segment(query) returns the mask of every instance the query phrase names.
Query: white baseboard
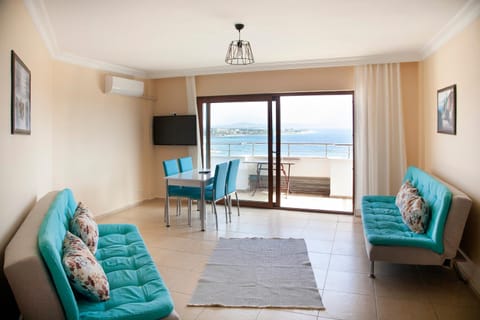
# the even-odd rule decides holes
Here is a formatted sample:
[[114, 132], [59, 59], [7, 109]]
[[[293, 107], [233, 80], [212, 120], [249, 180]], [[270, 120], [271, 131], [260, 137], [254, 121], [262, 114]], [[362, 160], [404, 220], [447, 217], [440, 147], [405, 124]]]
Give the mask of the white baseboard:
[[468, 284], [472, 289], [476, 295], [480, 298], [480, 267], [478, 266], [472, 261], [469, 258], [462, 250], [459, 250], [466, 260], [462, 261], [456, 262], [458, 269], [462, 276], [468, 283]]

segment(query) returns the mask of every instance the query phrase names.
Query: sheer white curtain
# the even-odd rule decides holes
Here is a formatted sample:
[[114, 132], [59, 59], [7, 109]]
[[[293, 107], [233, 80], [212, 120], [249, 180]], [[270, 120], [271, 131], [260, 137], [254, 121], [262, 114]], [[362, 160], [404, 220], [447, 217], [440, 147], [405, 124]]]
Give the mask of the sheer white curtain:
[[355, 67], [355, 158], [356, 162], [355, 167], [355, 192], [355, 213], [359, 215], [361, 204], [362, 195], [374, 194], [383, 195], [393, 195], [397, 193], [406, 169], [406, 158], [401, 93], [400, 66], [397, 62], [392, 64], [368, 65]]
[[198, 122], [199, 117], [198, 116], [198, 112], [196, 98], [196, 91], [195, 76], [187, 76], [186, 79], [186, 89], [188, 108], [188, 114], [195, 114], [197, 119], [197, 146], [193, 147], [189, 147], [189, 155], [193, 158], [194, 167], [202, 167], [201, 151], [200, 138], [200, 130], [199, 132], [200, 125]]

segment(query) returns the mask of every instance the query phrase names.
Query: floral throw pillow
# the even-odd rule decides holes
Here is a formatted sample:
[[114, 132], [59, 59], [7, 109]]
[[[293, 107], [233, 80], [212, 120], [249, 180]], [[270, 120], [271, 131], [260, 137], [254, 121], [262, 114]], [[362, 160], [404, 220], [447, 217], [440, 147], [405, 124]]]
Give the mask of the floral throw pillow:
[[401, 213], [403, 222], [410, 228], [410, 230], [416, 233], [424, 233], [427, 229], [429, 218], [429, 209], [427, 204], [422, 197], [418, 194], [418, 190], [407, 180], [402, 185], [396, 197], [395, 203]]
[[396, 197], [395, 202], [396, 206], [401, 210], [404, 205], [409, 198], [414, 195], [418, 195], [418, 192], [416, 188], [412, 186], [409, 180], [406, 180], [402, 185]]
[[98, 226], [94, 220], [93, 215], [87, 207], [80, 201], [75, 211], [74, 215], [70, 222], [70, 231], [75, 235], [81, 238], [85, 243], [92, 253], [95, 254], [97, 250], [99, 234], [98, 230]]
[[67, 231], [66, 235], [63, 242], [63, 256], [62, 263], [67, 276], [73, 288], [88, 299], [94, 301], [105, 301], [109, 299], [109, 283], [103, 269], [83, 241], [78, 237]]
[[427, 204], [421, 196], [417, 195], [413, 195], [407, 199], [400, 211], [404, 222], [413, 232], [418, 233], [423, 233], [427, 230], [429, 219], [429, 209]]

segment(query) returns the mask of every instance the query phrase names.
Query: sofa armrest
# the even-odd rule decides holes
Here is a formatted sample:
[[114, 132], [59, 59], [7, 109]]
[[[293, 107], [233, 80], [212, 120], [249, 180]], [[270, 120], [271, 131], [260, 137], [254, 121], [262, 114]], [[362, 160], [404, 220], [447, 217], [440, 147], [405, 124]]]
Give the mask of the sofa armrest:
[[55, 191], [47, 194], [36, 203], [34, 207], [29, 213], [6, 248], [5, 254], [4, 271], [20, 311], [24, 319], [64, 319], [64, 312], [57, 295], [56, 290], [52, 283], [49, 272], [46, 267], [39, 253], [37, 242], [39, 228], [47, 211], [57, 192]]

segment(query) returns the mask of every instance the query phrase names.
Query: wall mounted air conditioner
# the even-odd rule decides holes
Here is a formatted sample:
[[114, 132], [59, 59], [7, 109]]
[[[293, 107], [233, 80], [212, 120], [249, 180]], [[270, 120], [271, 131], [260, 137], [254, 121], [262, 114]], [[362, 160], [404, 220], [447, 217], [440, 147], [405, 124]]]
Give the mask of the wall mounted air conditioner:
[[108, 75], [105, 75], [105, 93], [111, 93], [130, 96], [138, 97], [142, 97], [144, 93], [144, 82], [142, 81], [135, 80]]

